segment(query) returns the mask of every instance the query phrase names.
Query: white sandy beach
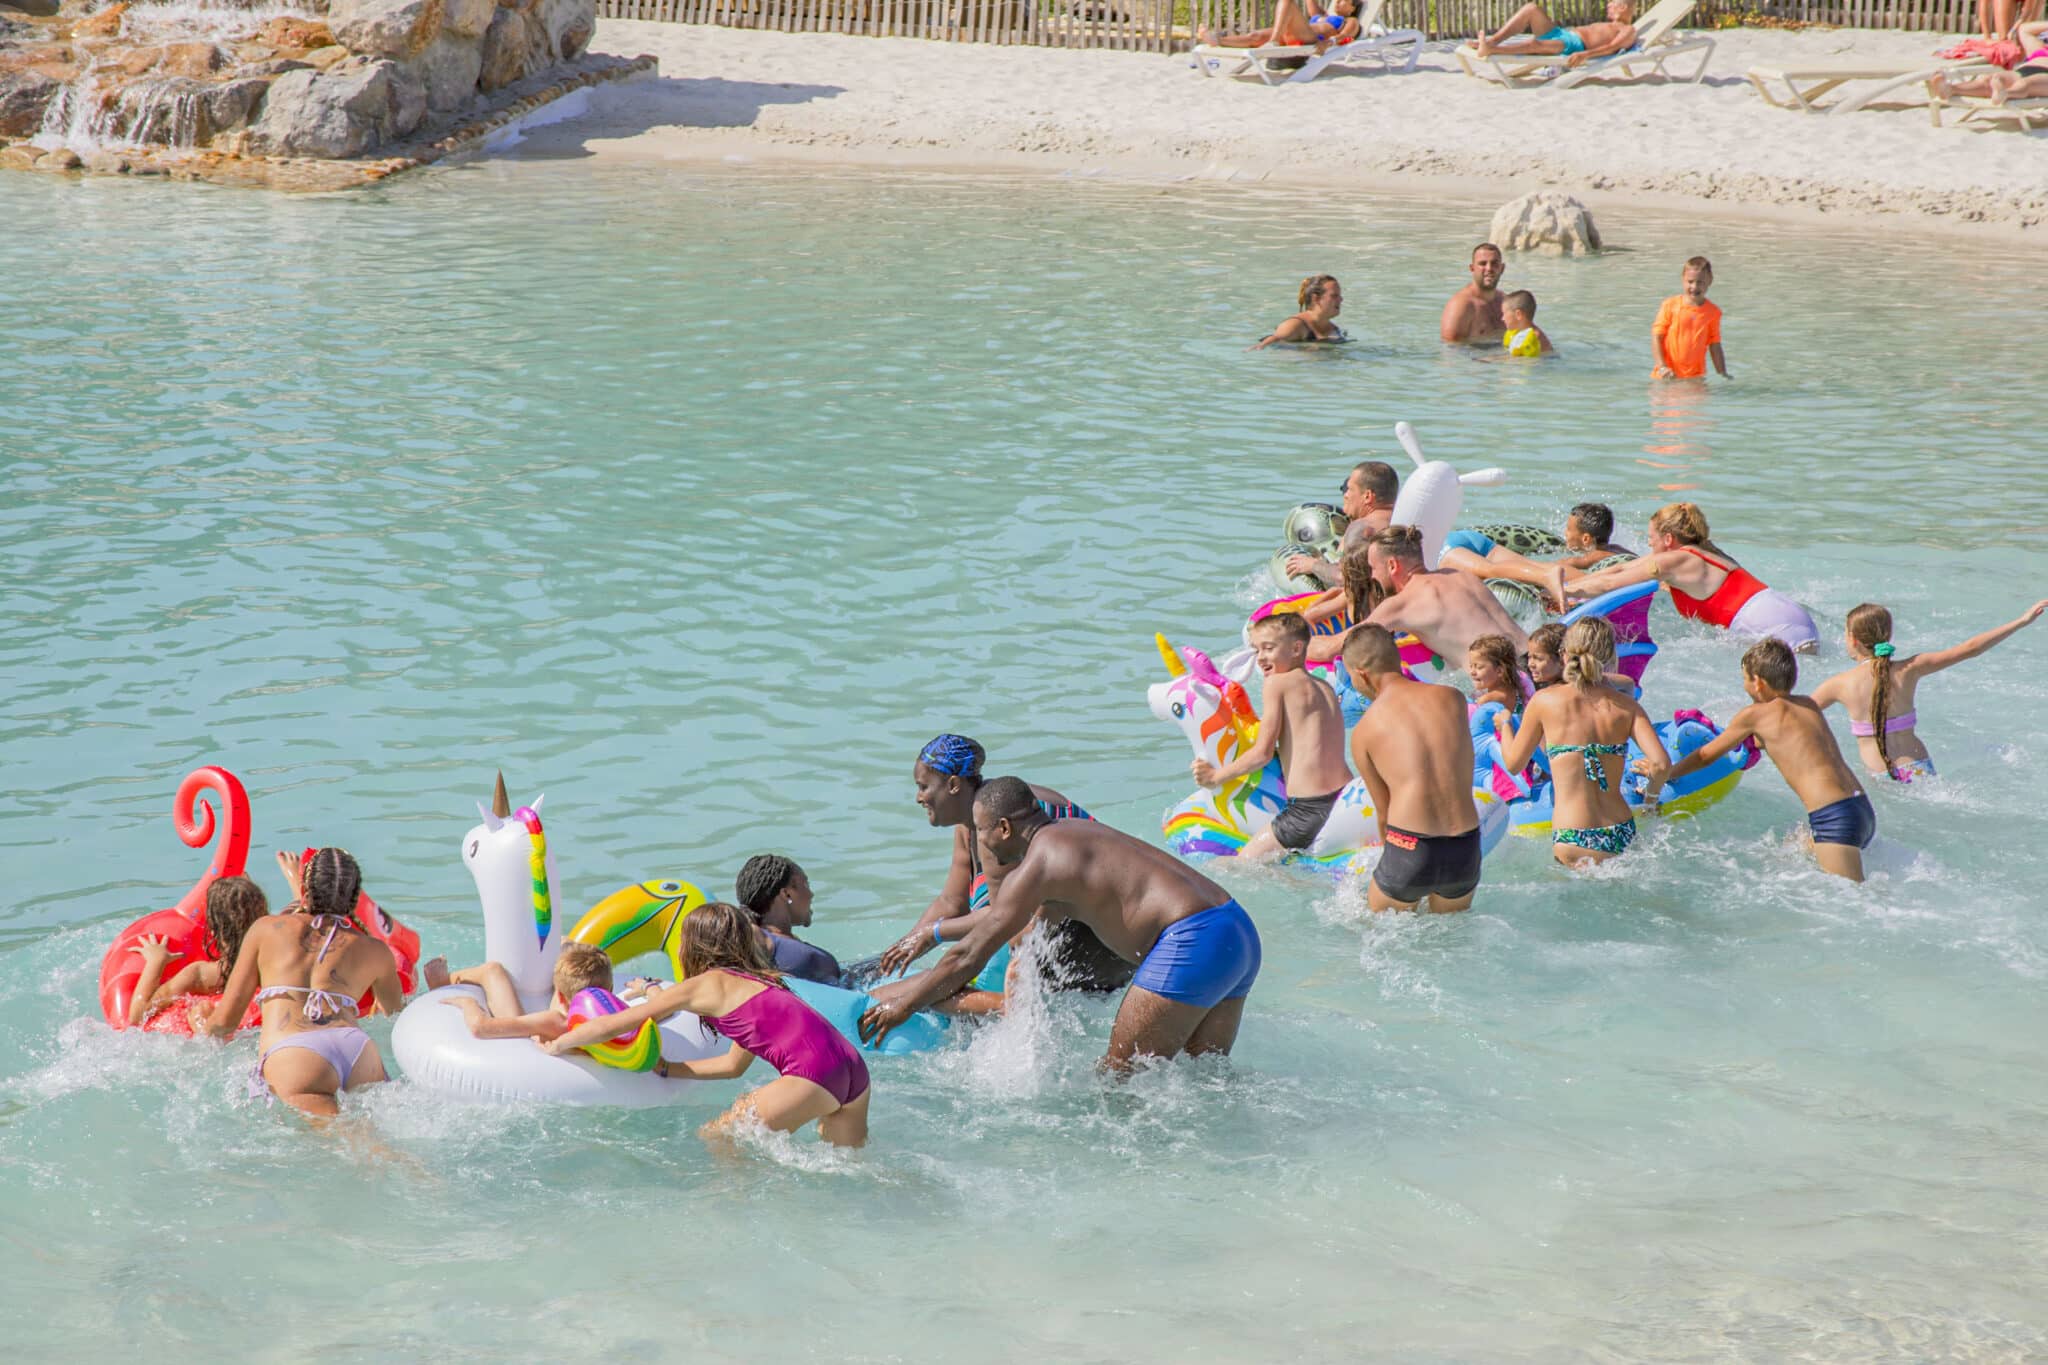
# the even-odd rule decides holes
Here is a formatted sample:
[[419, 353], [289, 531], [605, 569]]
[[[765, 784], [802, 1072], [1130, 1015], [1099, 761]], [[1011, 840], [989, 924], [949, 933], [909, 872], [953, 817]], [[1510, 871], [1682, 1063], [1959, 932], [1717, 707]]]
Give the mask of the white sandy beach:
[[2012, 232], [2048, 223], [2048, 136], [1993, 127], [1933, 128], [1917, 87], [1897, 104], [1833, 118], [1766, 106], [1742, 77], [1752, 63], [1847, 57], [1916, 60], [1957, 41], [1952, 35], [1829, 29], [1723, 31], [1703, 83], [1593, 84], [1566, 91], [1504, 91], [1464, 76], [1442, 43], [1409, 75], [1337, 72], [1298, 88], [1204, 78], [1181, 56], [776, 33], [629, 21], [601, 22], [596, 50], [659, 56], [661, 77], [600, 92], [585, 117], [531, 134], [535, 151], [579, 151], [607, 159], [800, 159], [869, 166], [1000, 167], [1143, 177], [1261, 179], [1382, 188], [1450, 183], [1474, 193], [1560, 187], [1589, 198], [1703, 202], [1718, 211], [1851, 217], [1922, 229], [1961, 222]]

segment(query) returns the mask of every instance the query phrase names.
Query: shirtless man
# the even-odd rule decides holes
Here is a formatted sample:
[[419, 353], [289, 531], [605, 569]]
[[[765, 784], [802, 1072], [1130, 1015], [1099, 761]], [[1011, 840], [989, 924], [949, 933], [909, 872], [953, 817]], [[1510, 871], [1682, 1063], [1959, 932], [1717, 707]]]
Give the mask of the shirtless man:
[[1260, 771], [1278, 751], [1288, 799], [1271, 824], [1248, 841], [1238, 856], [1255, 861], [1310, 848], [1322, 830], [1351, 774], [1345, 759], [1343, 713], [1332, 685], [1308, 673], [1304, 666], [1313, 631], [1299, 615], [1287, 613], [1266, 617], [1249, 629], [1264, 684], [1264, 712], [1253, 745], [1220, 769], [1199, 757], [1192, 762], [1193, 777], [1211, 790], [1239, 777]]
[[[1361, 545], [1366, 537], [1388, 525], [1398, 493], [1398, 475], [1390, 464], [1369, 459], [1354, 466], [1343, 486], [1341, 508], [1348, 521], [1339, 545], [1339, 558]], [[1337, 584], [1341, 578], [1341, 571], [1337, 565], [1318, 556], [1298, 554], [1289, 558], [1283, 566], [1290, 575], [1311, 575], [1326, 583]]]
[[1453, 295], [1444, 308], [1440, 324], [1440, 335], [1443, 342], [1489, 345], [1498, 345], [1505, 332], [1501, 295], [1497, 287], [1504, 270], [1504, 257], [1499, 247], [1490, 243], [1483, 243], [1473, 249], [1469, 265], [1472, 282]]
[[1610, 0], [1606, 7], [1607, 22], [1589, 24], [1571, 28], [1559, 24], [1537, 3], [1524, 4], [1503, 26], [1490, 35], [1482, 32], [1476, 38], [1477, 51], [1482, 58], [1500, 53], [1509, 57], [1565, 56], [1567, 67], [1577, 67], [1594, 58], [1607, 56], [1633, 46], [1637, 40], [1632, 0]]
[[1415, 682], [1405, 676], [1393, 634], [1380, 626], [1366, 624], [1354, 628], [1344, 636], [1343, 659], [1355, 685], [1373, 702], [1351, 734], [1351, 757], [1372, 796], [1384, 847], [1368, 888], [1368, 902], [1373, 911], [1417, 909], [1425, 900], [1433, 913], [1468, 909], [1481, 876], [1480, 826], [1472, 788], [1474, 755], [1463, 694], [1448, 686]]
[[[1419, 529], [1397, 525], [1372, 536], [1367, 543], [1367, 555], [1373, 579], [1390, 593], [1367, 619], [1393, 632], [1410, 632], [1441, 658], [1456, 663], [1465, 659], [1473, 640], [1490, 633], [1508, 637], [1518, 657], [1526, 654], [1528, 638], [1477, 576], [1457, 569], [1424, 569]], [[1324, 636], [1315, 639], [1310, 659], [1335, 657], [1344, 638]]]
[[973, 800], [975, 837], [990, 862], [1005, 869], [992, 904], [970, 917], [970, 928], [929, 971], [873, 990], [874, 1004], [859, 1021], [862, 1040], [873, 1045], [918, 1009], [943, 998], [973, 977], [1001, 946], [1039, 914], [1083, 923], [1107, 946], [1138, 966], [1117, 1015], [1102, 1066], [1127, 1073], [1137, 1057], [1229, 1052], [1261, 960], [1260, 940], [1251, 919], [1224, 890], [1173, 855], [1095, 821], [1051, 821], [1040, 810], [1027, 783], [1004, 776], [985, 783]]

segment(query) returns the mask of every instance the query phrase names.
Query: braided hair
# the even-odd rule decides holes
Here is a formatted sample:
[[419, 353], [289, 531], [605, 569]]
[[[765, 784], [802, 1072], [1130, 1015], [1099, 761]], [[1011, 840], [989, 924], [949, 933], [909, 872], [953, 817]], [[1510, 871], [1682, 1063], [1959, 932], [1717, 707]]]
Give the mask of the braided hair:
[[1862, 603], [1852, 609], [1846, 619], [1847, 634], [1856, 644], [1870, 651], [1873, 680], [1869, 721], [1874, 730], [1873, 739], [1887, 772], [1892, 768], [1885, 728], [1893, 689], [1892, 668], [1892, 647], [1893, 620], [1889, 610], [1875, 603]]
[[933, 771], [944, 775], [961, 777], [972, 783], [978, 783], [986, 756], [984, 747], [969, 737], [948, 733], [935, 736], [920, 752], [917, 760]]
[[791, 859], [781, 855], [763, 854], [750, 857], [739, 872], [735, 884], [735, 901], [758, 920], [772, 902], [794, 879], [802, 869]]
[[327, 847], [317, 850], [303, 868], [301, 879], [301, 894], [292, 909], [318, 918], [329, 917], [339, 919], [346, 928], [355, 929], [355, 908], [361, 893], [361, 876], [359, 866], [351, 854], [340, 848]]

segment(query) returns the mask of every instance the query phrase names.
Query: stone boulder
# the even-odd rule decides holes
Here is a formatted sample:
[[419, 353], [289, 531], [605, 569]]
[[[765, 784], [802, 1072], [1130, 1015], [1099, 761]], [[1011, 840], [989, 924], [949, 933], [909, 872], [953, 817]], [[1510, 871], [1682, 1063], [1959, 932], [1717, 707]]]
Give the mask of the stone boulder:
[[332, 0], [326, 21], [335, 41], [358, 54], [400, 60], [418, 55], [441, 34], [444, 18], [444, 0]]
[[219, 135], [244, 127], [270, 83], [257, 77], [210, 83], [180, 76], [127, 87], [113, 100], [109, 130], [116, 136], [148, 144], [204, 147]]
[[349, 158], [412, 132], [427, 114], [426, 92], [417, 79], [394, 61], [353, 57], [326, 70], [293, 71], [275, 79], [263, 103], [261, 116], [250, 130], [247, 149], [257, 154]]
[[533, 30], [533, 60], [528, 69], [536, 71], [579, 54], [587, 45], [594, 31], [594, 0], [535, 0], [526, 10], [529, 27]]
[[114, 70], [131, 77], [154, 75], [198, 78], [209, 75], [228, 65], [229, 55], [212, 43], [196, 41], [134, 47], [121, 52], [108, 63]]
[[479, 38], [485, 33], [498, 7], [497, 0], [444, 0], [443, 32], [460, 37]]
[[0, 72], [0, 137], [30, 137], [40, 130], [49, 106], [63, 89], [58, 81], [35, 70], [23, 69], [11, 72]]
[[1505, 250], [1540, 250], [1560, 254], [1591, 254], [1601, 249], [1601, 238], [1589, 210], [1578, 200], [1560, 192], [1542, 191], [1523, 196], [1502, 206], [1493, 216], [1489, 239]]
[[123, 18], [129, 7], [126, 3], [116, 3], [77, 22], [72, 28], [72, 35], [79, 38], [102, 37], [116, 37], [121, 33]]
[[445, 32], [415, 57], [404, 63], [405, 68], [423, 85], [430, 110], [443, 112], [459, 108], [476, 95], [482, 63], [481, 45], [476, 38], [466, 38]]
[[296, 51], [309, 51], [332, 45], [335, 39], [328, 26], [322, 21], [288, 17], [274, 18], [262, 28], [256, 36], [256, 42], [269, 49]]
[[498, 7], [483, 36], [481, 48], [481, 67], [477, 86], [481, 91], [492, 92], [512, 83], [528, 73], [527, 58], [531, 47], [525, 17], [515, 9]]

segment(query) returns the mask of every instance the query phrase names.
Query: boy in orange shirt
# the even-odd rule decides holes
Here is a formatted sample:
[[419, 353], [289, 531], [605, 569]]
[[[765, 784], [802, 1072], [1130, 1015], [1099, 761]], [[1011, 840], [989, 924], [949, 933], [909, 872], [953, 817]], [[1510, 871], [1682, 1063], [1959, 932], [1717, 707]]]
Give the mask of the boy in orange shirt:
[[1664, 300], [1653, 327], [1653, 345], [1657, 362], [1652, 378], [1704, 378], [1707, 357], [1711, 356], [1715, 369], [1724, 379], [1729, 377], [1720, 336], [1721, 309], [1706, 299], [1713, 277], [1709, 260], [1696, 256], [1687, 261], [1682, 275], [1683, 292]]

